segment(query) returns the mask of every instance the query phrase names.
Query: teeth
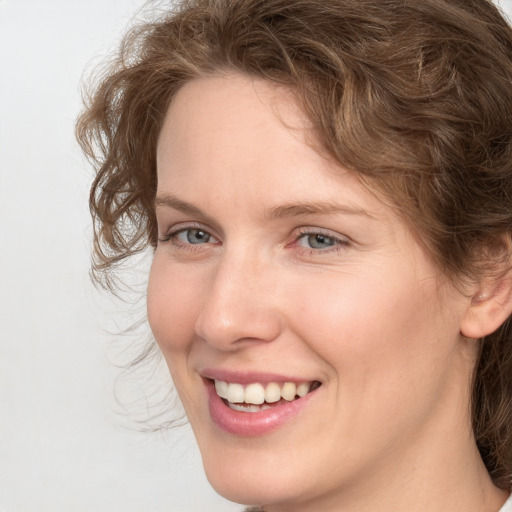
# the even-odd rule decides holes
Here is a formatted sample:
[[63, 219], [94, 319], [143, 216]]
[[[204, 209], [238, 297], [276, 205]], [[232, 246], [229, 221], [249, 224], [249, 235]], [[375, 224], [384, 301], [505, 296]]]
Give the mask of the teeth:
[[292, 401], [295, 398], [297, 390], [297, 386], [293, 383], [290, 382], [286, 382], [283, 387], [281, 391], [281, 394], [284, 399], [288, 401]]
[[233, 383], [229, 383], [227, 387], [227, 394], [226, 398], [229, 402], [234, 403], [241, 403], [245, 401], [245, 394], [243, 386], [241, 384]]
[[265, 401], [268, 403], [274, 403], [280, 400], [281, 398], [281, 391], [280, 386], [276, 383], [270, 383], [266, 386], [265, 393]]
[[231, 409], [243, 412], [251, 412], [249, 413], [259, 412], [270, 408], [270, 406], [266, 405], [239, 404], [231, 403], [229, 402], [228, 404]]
[[215, 388], [218, 395], [222, 398], [226, 399], [227, 397], [228, 386], [227, 382], [221, 381], [217, 381], [216, 379], [215, 384]]
[[[265, 386], [259, 383], [251, 383], [245, 387], [237, 383], [228, 383], [224, 381], [215, 380], [215, 388], [218, 396], [227, 400], [231, 408], [247, 412], [257, 412], [269, 407], [264, 405], [260, 407], [263, 404], [275, 403], [282, 399], [289, 401], [293, 401], [297, 396], [302, 397], [309, 393], [313, 385], [313, 382], [303, 382], [298, 385], [292, 382], [285, 382], [282, 386], [275, 382], [270, 383]], [[244, 404], [249, 404], [255, 407], [250, 407]]]
[[299, 397], [303, 397], [304, 396], [310, 391], [311, 385], [310, 383], [309, 383], [306, 382], [302, 383], [297, 386], [297, 394]]
[[244, 401], [247, 403], [259, 405], [265, 402], [265, 390], [263, 386], [259, 383], [255, 383], [247, 386], [245, 392]]

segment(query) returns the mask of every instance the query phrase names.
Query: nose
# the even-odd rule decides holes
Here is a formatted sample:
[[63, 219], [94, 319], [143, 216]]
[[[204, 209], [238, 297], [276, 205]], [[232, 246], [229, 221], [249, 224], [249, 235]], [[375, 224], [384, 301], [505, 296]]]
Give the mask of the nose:
[[282, 320], [277, 307], [271, 264], [263, 264], [254, 257], [234, 256], [221, 259], [212, 274], [195, 326], [196, 333], [210, 344], [222, 350], [237, 350], [248, 342], [270, 342], [278, 337], [282, 329]]

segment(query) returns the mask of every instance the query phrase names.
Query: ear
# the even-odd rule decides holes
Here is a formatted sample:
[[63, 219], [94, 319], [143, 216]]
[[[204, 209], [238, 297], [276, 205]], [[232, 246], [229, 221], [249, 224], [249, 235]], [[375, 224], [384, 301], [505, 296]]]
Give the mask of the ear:
[[471, 301], [461, 321], [461, 334], [466, 337], [477, 339], [489, 335], [500, 327], [512, 313], [512, 270], [498, 276], [485, 278], [474, 291], [471, 298]]

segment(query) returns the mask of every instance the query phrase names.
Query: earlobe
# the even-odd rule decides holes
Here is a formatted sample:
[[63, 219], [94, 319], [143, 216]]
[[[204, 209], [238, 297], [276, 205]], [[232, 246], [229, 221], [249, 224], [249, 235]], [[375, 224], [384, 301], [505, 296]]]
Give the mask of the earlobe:
[[461, 323], [461, 333], [464, 337], [477, 339], [489, 335], [500, 327], [512, 313], [512, 270], [497, 278], [487, 278], [473, 295]]

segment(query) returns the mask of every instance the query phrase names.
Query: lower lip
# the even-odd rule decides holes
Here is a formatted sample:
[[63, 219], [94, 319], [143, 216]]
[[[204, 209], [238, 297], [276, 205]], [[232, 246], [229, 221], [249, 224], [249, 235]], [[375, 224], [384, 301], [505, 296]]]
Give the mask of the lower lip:
[[228, 433], [239, 436], [248, 437], [261, 436], [269, 433], [277, 429], [285, 423], [298, 415], [310, 400], [311, 396], [314, 392], [293, 401], [277, 405], [255, 413], [237, 411], [230, 408], [224, 402], [217, 394], [212, 381], [207, 381], [207, 385], [209, 404], [209, 409], [212, 420], [219, 428]]

